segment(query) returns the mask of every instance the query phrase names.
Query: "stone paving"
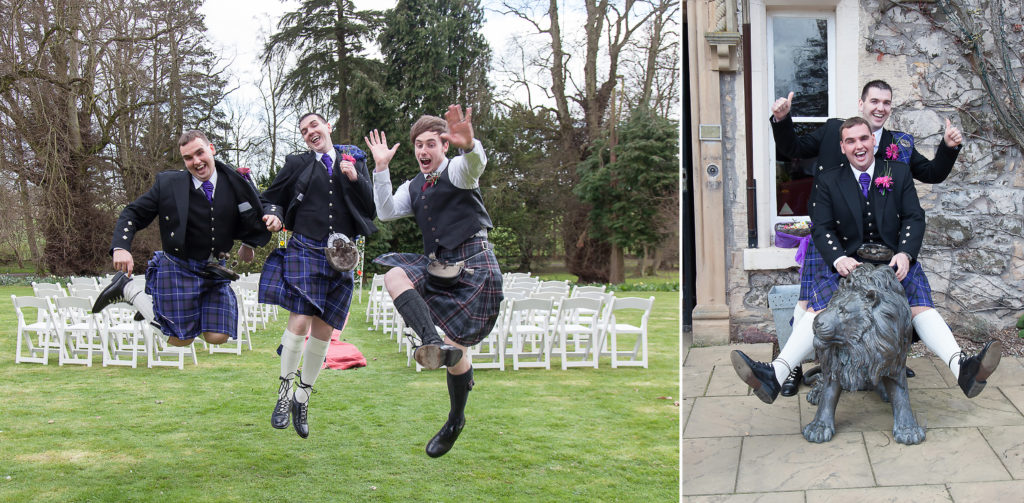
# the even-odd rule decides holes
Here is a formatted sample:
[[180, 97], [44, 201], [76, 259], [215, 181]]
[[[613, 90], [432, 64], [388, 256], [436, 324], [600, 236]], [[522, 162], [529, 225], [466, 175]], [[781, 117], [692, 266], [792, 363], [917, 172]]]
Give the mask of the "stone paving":
[[817, 408], [806, 402], [807, 385], [794, 397], [779, 397], [772, 405], [762, 403], [737, 376], [729, 361], [729, 351], [739, 348], [756, 360], [769, 361], [772, 350], [770, 343], [684, 349], [682, 419], [682, 500], [693, 503], [716, 502], [807, 502], [1024, 502], [1024, 365], [1020, 358], [1004, 357], [982, 393], [972, 400], [965, 397], [945, 365], [936, 358], [911, 358], [907, 363], [918, 375], [908, 380], [912, 406], [920, 424], [926, 428], [926, 441], [916, 446], [901, 445], [892, 440], [892, 409], [873, 392], [843, 392], [836, 413], [836, 434], [830, 442], [819, 444], [807, 442], [800, 431], [813, 417]]

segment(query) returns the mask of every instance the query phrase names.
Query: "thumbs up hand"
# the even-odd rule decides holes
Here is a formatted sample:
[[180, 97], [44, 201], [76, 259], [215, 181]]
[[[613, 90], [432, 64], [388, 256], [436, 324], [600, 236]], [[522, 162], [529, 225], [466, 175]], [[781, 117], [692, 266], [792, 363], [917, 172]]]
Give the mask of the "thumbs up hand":
[[776, 122], [783, 120], [790, 112], [794, 93], [790, 92], [786, 98], [778, 98], [773, 104], [771, 109]]
[[961, 131], [956, 127], [952, 125], [951, 121], [947, 118], [945, 121], [945, 129], [943, 139], [946, 145], [951, 148], [955, 148], [961, 144], [963, 139]]

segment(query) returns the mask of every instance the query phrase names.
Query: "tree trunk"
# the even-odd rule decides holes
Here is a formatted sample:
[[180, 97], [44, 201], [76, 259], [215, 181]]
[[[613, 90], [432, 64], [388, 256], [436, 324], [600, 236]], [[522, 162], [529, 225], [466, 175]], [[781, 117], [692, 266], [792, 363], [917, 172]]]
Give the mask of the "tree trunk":
[[38, 248], [35, 226], [35, 222], [32, 213], [32, 206], [30, 203], [27, 184], [23, 177], [19, 176], [18, 183], [24, 217], [24, 222], [31, 259], [34, 264], [37, 273], [41, 273], [44, 271]]
[[624, 252], [622, 248], [612, 243], [610, 251], [610, 267], [609, 282], [613, 284], [621, 284], [625, 282], [625, 275]]

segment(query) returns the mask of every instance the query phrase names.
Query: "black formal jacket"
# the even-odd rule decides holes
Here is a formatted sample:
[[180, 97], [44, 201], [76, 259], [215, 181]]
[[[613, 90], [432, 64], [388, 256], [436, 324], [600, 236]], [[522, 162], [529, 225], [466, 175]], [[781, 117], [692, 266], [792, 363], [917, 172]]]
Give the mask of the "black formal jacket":
[[[841, 256], [850, 256], [862, 260], [856, 256], [856, 251], [863, 242], [865, 213], [860, 204], [863, 198], [860, 185], [848, 165], [838, 168], [822, 170], [816, 178], [809, 205], [813, 242], [828, 266], [834, 271], [833, 263]], [[874, 175], [875, 179], [891, 171], [892, 187], [882, 196], [873, 179], [869, 187], [873, 221], [883, 243], [895, 252], [906, 252], [912, 261], [917, 259], [923, 240], [925, 227], [925, 214], [920, 205], [909, 166], [903, 163], [888, 161], [888, 168], [885, 162], [875, 162]]]
[[[832, 166], [848, 166], [847, 159], [840, 149], [840, 136], [839, 129], [844, 121], [840, 119], [831, 119], [811, 133], [803, 136], [796, 136], [791, 117], [787, 115], [782, 121], [776, 122], [770, 117], [774, 138], [779, 152], [791, 158], [806, 159], [817, 157], [815, 173], [807, 173], [813, 176]], [[940, 141], [933, 161], [928, 159], [918, 152], [915, 146], [911, 155], [909, 166], [914, 178], [925, 183], [939, 183], [945, 180], [950, 173], [962, 146], [951, 148], [946, 145], [944, 141]], [[884, 160], [886, 146], [893, 142], [891, 130], [883, 128], [880, 144], [875, 154], [876, 162]]]
[[[191, 173], [186, 170], [158, 172], [154, 185], [145, 193], [122, 210], [114, 230], [110, 253], [116, 248], [130, 249], [136, 232], [148, 226], [158, 216], [163, 251], [184, 257], [186, 230], [188, 221], [189, 191], [194, 189]], [[218, 174], [217, 191], [232, 190], [235, 201], [239, 201], [237, 219], [232, 225], [234, 229], [233, 238], [253, 247], [261, 247], [270, 240], [271, 235], [262, 221], [264, 203], [253, 185], [228, 165], [220, 161], [215, 161], [215, 168]]]
[[[269, 204], [265, 208], [266, 212], [280, 218], [287, 229], [317, 240], [323, 239], [327, 235], [329, 203], [341, 201], [354, 221], [358, 234], [368, 236], [378, 231], [372, 221], [377, 214], [373, 199], [372, 182], [366, 167], [365, 159], [357, 158], [355, 165], [358, 178], [354, 183], [336, 167], [333, 171], [333, 179], [342, 192], [334, 195], [334, 201], [329, 201], [326, 191], [316, 190], [310, 191], [309, 186], [318, 180], [322, 171], [322, 180], [327, 180], [325, 168], [319, 161], [319, 156], [313, 150], [286, 156], [285, 164], [275, 178], [271, 185], [262, 195]], [[296, 214], [301, 206], [305, 211], [311, 207], [317, 210], [313, 213], [303, 212], [310, 217], [296, 221]], [[344, 152], [335, 146], [336, 158], [340, 160]]]

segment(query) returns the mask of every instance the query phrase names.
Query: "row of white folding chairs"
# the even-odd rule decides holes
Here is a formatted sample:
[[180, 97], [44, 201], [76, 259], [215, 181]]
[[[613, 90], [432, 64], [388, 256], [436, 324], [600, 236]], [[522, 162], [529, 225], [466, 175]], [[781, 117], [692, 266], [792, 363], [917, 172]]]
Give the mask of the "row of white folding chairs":
[[[556, 307], [553, 300], [536, 298], [504, 299], [495, 328], [484, 340], [469, 350], [475, 368], [491, 368], [506, 369], [506, 359], [511, 359], [513, 369], [536, 367], [550, 369], [553, 357], [560, 357], [562, 370], [572, 367], [587, 367], [598, 368], [600, 356], [610, 357], [612, 369], [622, 366], [648, 367], [647, 327], [654, 298], [616, 297], [610, 294], [607, 301], [584, 296], [564, 298]], [[631, 349], [620, 349], [620, 338], [627, 335], [636, 336]]]
[[[86, 297], [53, 297], [17, 296], [11, 295], [18, 322], [17, 332], [16, 363], [37, 363], [48, 364], [51, 352], [58, 354], [58, 365], [77, 364], [92, 366], [95, 353], [101, 354], [103, 366], [129, 366], [136, 369], [140, 353], [147, 357], [147, 367], [174, 366], [182, 369], [187, 356], [191, 356], [194, 364], [198, 364], [194, 346], [180, 347], [167, 346], [164, 335], [147, 323], [135, 320], [137, 309], [125, 303], [114, 303], [99, 313], [91, 313], [93, 299]], [[31, 309], [36, 311], [32, 322]]]

